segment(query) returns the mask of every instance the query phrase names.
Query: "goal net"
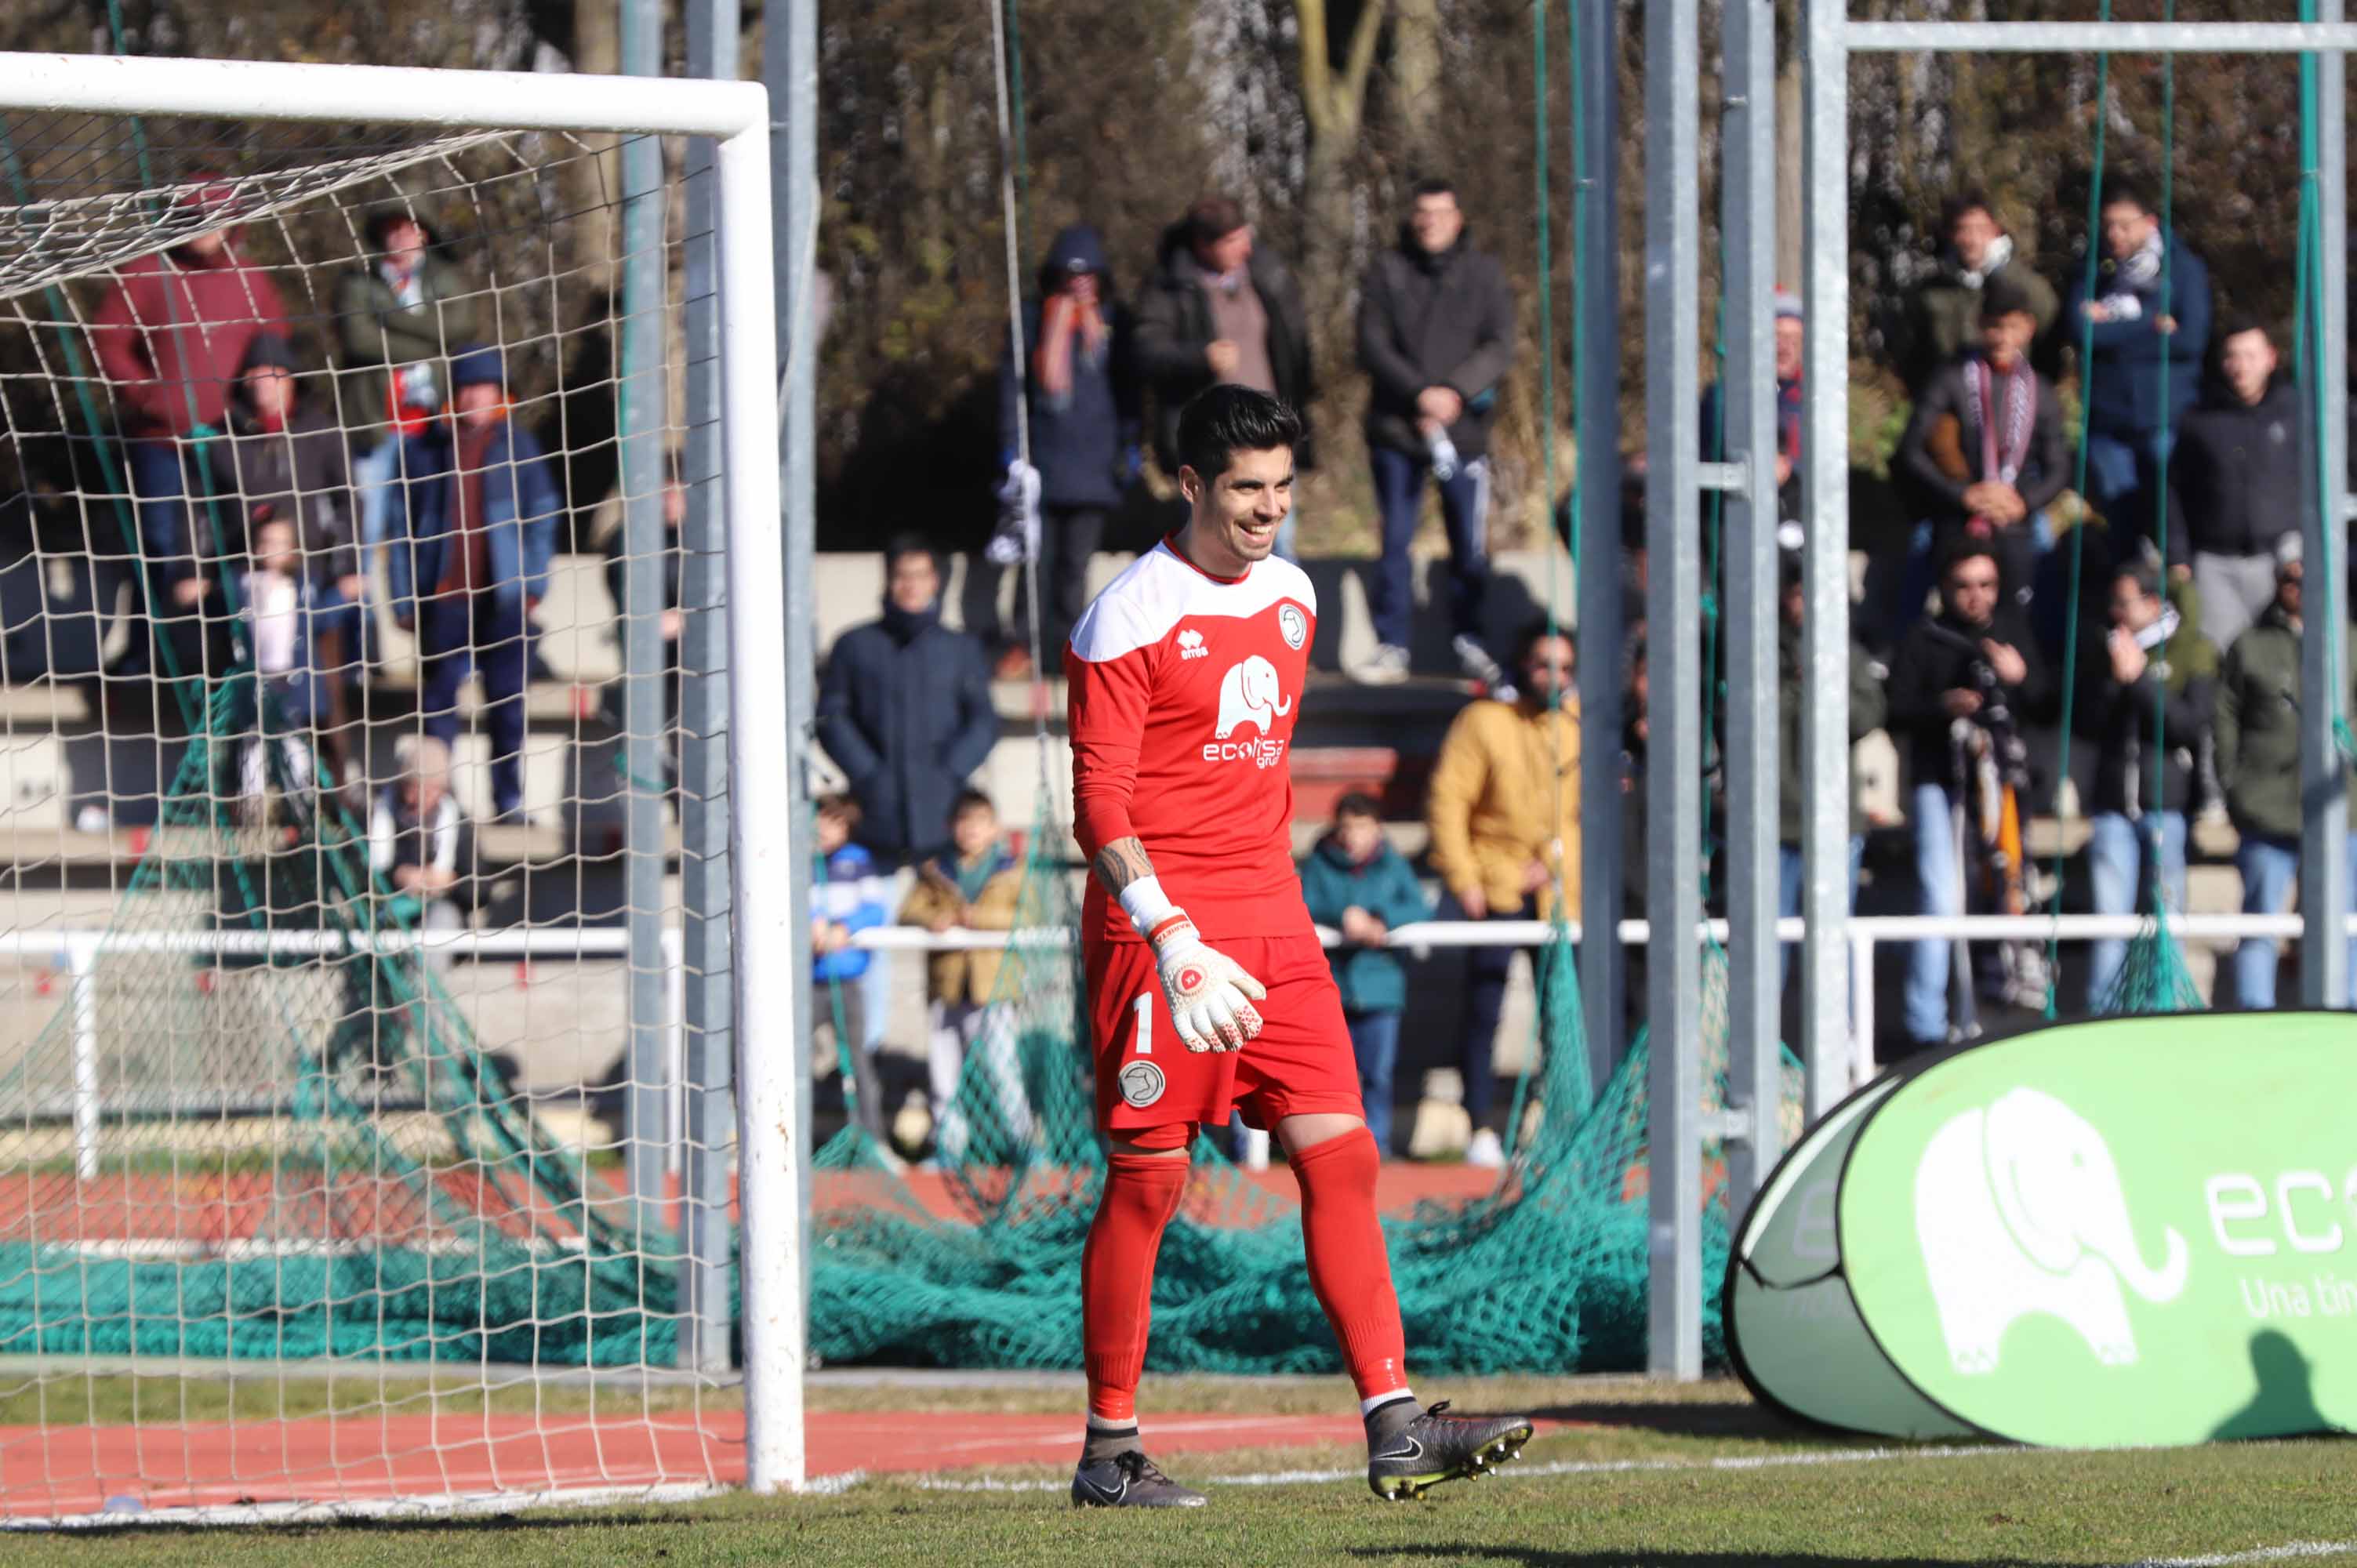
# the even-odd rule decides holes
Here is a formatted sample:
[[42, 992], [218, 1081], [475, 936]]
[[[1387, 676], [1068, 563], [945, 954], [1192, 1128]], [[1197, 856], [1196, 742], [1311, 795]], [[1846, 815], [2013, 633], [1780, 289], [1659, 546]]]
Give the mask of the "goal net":
[[0, 824], [9, 856], [0, 904], [0, 1513], [17, 1519], [135, 1518], [189, 1508], [276, 1510], [705, 1486], [737, 1478], [745, 1426], [729, 1365], [732, 1124], [725, 1095], [726, 882], [715, 748], [723, 744], [717, 428], [694, 385], [713, 371], [712, 206], [691, 204], [684, 139], [15, 112], [0, 124]]

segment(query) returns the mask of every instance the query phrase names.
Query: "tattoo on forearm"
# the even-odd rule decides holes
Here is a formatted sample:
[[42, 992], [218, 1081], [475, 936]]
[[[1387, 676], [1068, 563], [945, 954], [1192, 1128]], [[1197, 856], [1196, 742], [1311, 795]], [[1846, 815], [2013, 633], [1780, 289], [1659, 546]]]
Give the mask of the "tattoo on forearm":
[[1097, 877], [1109, 893], [1116, 897], [1130, 884], [1155, 874], [1140, 838], [1132, 836], [1114, 841], [1103, 846], [1092, 863]]

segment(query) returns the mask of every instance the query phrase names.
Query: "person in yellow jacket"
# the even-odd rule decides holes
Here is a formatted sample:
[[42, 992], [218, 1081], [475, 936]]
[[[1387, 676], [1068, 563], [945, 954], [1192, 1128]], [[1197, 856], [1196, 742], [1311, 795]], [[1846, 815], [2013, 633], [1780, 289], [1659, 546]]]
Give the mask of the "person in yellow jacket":
[[[998, 1164], [1028, 1135], [1029, 1123], [1007, 1014], [995, 995], [1002, 962], [1001, 952], [991, 949], [947, 949], [935, 951], [928, 961], [929, 1082], [937, 1157], [954, 1161], [967, 1156], [970, 1129], [957, 1096], [967, 1054], [979, 1044], [988, 1063], [996, 1102], [994, 1138], [974, 1156]], [[998, 815], [989, 796], [969, 787], [954, 798], [949, 818], [952, 847], [922, 863], [898, 915], [899, 924], [920, 926], [937, 934], [961, 929], [1006, 930], [1016, 922], [1021, 881], [1020, 866], [1000, 836]]]
[[[1476, 919], [1548, 918], [1560, 897], [1568, 912], [1578, 908], [1580, 870], [1579, 805], [1580, 723], [1573, 674], [1577, 652], [1570, 631], [1541, 620], [1517, 639], [1517, 701], [1476, 700], [1459, 712], [1442, 744], [1428, 788], [1429, 860], [1456, 907], [1440, 917]], [[1475, 1127], [1466, 1159], [1482, 1166], [1502, 1164], [1492, 1051], [1513, 948], [1469, 949], [1460, 1030], [1465, 1106]]]

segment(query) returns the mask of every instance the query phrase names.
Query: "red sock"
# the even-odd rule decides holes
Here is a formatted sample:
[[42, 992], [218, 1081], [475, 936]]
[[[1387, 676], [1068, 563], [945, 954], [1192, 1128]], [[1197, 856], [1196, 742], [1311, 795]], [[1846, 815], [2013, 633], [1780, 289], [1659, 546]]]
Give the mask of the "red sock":
[[1135, 1421], [1135, 1396], [1142, 1371], [1150, 1318], [1151, 1288], [1161, 1236], [1181, 1200], [1189, 1171], [1189, 1159], [1111, 1152], [1103, 1192], [1084, 1247], [1082, 1271], [1084, 1359], [1091, 1414], [1103, 1422], [1127, 1423]]
[[1362, 1400], [1405, 1389], [1404, 1331], [1373, 1197], [1381, 1154], [1371, 1133], [1363, 1127], [1291, 1155], [1291, 1165], [1301, 1187], [1303, 1230], [1311, 1284], [1332, 1326], [1348, 1369]]

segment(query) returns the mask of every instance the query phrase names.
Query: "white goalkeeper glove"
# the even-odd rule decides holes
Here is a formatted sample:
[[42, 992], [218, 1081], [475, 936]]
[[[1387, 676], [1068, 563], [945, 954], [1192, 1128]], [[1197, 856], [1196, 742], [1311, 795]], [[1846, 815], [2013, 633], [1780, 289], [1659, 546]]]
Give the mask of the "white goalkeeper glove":
[[1157, 956], [1157, 972], [1170, 1015], [1187, 1048], [1193, 1052], [1236, 1050], [1256, 1036], [1263, 1027], [1263, 1018], [1252, 1003], [1266, 998], [1265, 987], [1234, 961], [1206, 944], [1183, 911], [1175, 911], [1147, 934]]

